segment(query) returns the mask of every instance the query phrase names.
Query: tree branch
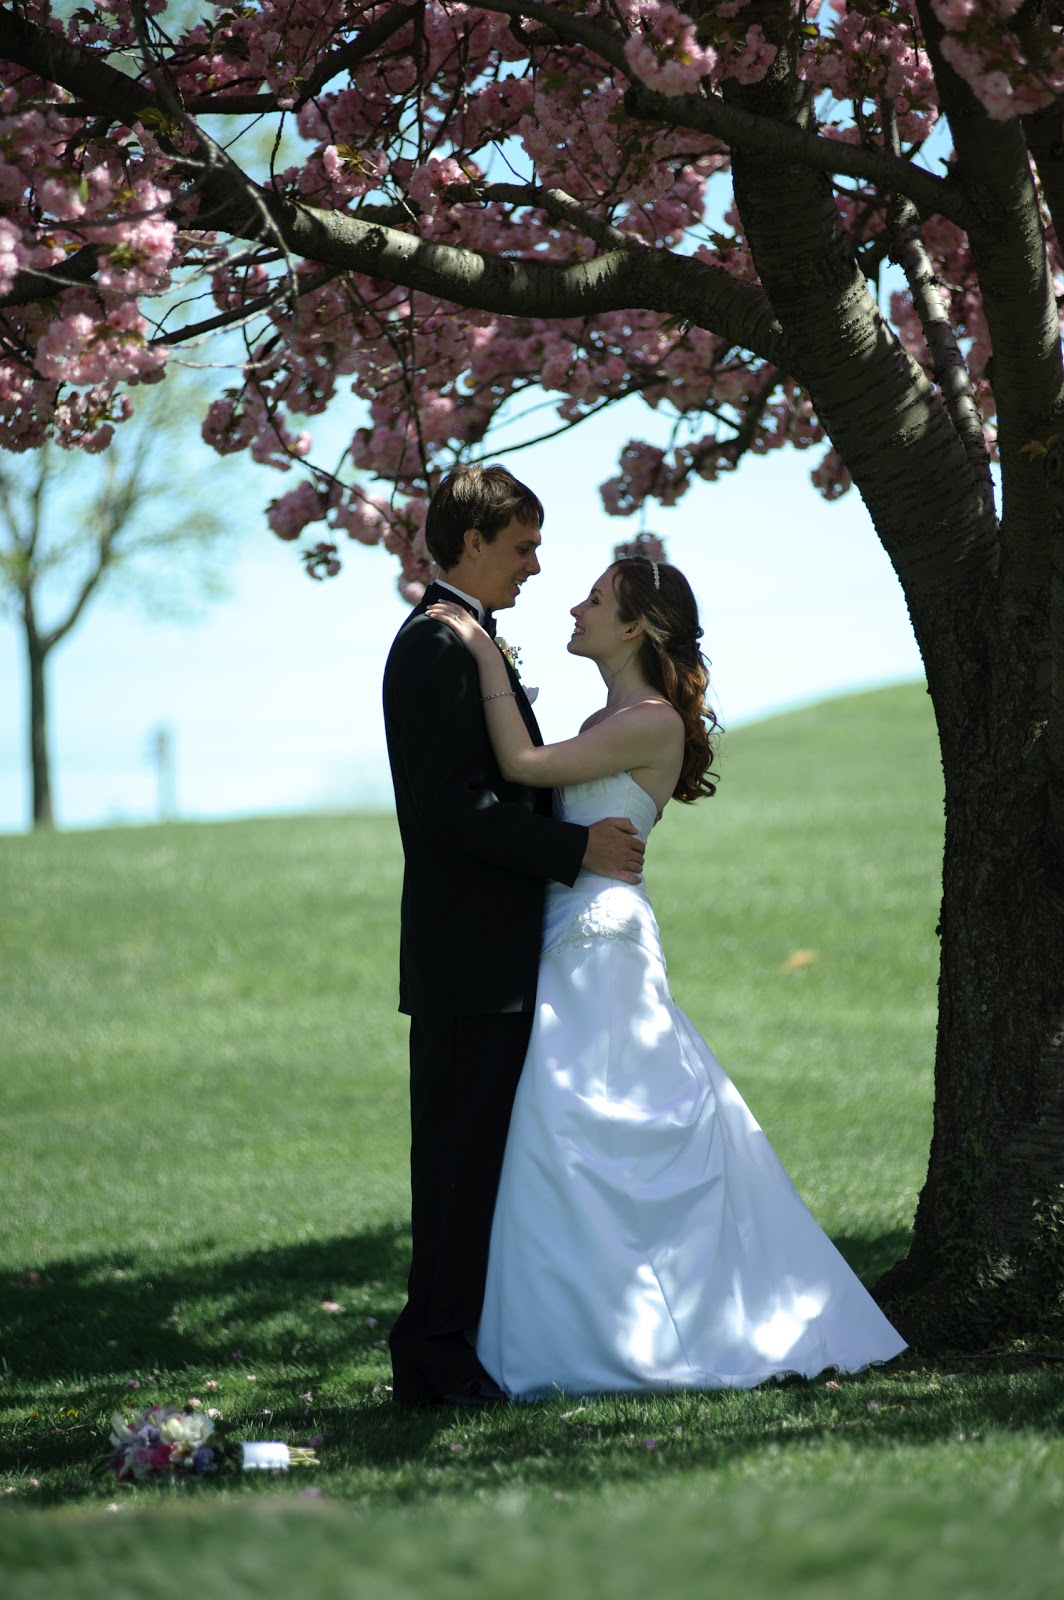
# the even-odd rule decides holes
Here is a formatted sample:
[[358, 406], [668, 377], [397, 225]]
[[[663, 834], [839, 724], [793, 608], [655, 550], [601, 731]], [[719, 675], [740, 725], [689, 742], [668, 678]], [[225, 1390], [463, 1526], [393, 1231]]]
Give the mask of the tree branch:
[[867, 180], [886, 190], [907, 195], [918, 207], [922, 215], [940, 214], [962, 227], [967, 227], [968, 209], [961, 188], [901, 158], [869, 146], [850, 145], [797, 127], [779, 123], [727, 103], [717, 95], [669, 97], [639, 86], [626, 92], [625, 107], [630, 116], [646, 121], [685, 127], [716, 137], [734, 149], [756, 152], [828, 174]]
[[[959, 181], [967, 193], [972, 215], [968, 232], [993, 350], [993, 386], [998, 403], [1006, 519], [1011, 495], [1022, 495], [1034, 485], [1025, 463], [1015, 452], [1033, 437], [1044, 437], [1064, 407], [1064, 366], [1061, 359], [1059, 323], [1039, 204], [1020, 121], [992, 121], [973, 93], [941, 56], [942, 29], [929, 0], [919, 0], [920, 20], [954, 142]], [[1042, 588], [1048, 579], [1047, 546], [1037, 537], [1020, 558], [1020, 567], [1032, 564], [1029, 575], [1018, 580]], [[1035, 529], [1046, 520], [1031, 503], [1025, 525]]]
[[449, 187], [448, 196], [463, 202], [484, 203], [502, 203], [542, 210], [553, 219], [573, 226], [604, 248], [642, 248], [642, 242], [618, 228], [596, 217], [587, 208], [561, 189], [543, 187], [533, 184], [482, 183]]
[[908, 195], [925, 215], [942, 214], [962, 227], [966, 225], [966, 203], [961, 188], [901, 158], [873, 148], [854, 146], [769, 119], [728, 103], [718, 94], [667, 96], [645, 87], [632, 71], [624, 54], [624, 35], [619, 26], [609, 26], [601, 16], [593, 22], [537, 0], [480, 0], [481, 9], [543, 23], [563, 42], [584, 47], [621, 73], [632, 84], [625, 97], [625, 109], [634, 119], [687, 128], [716, 137], [732, 147], [758, 151], [830, 173], [872, 181], [887, 190]]
[[1064, 113], [1058, 103], [1022, 119], [1027, 145], [1034, 160], [1042, 190], [1060, 250], [1064, 253]]
[[1044, 748], [1047, 773], [1050, 835], [1059, 862], [1064, 862], [1064, 551], [1061, 516], [1054, 504], [1059, 476], [1055, 447], [1044, 472], [1033, 469], [1022, 452], [1025, 445], [1060, 432], [1064, 418], [1064, 379], [1059, 320], [1042, 218], [1024, 129], [1019, 120], [992, 120], [973, 92], [942, 56], [943, 30], [930, 0], [918, 0], [920, 22], [956, 153], [957, 172], [976, 214], [968, 235], [993, 354], [990, 368], [997, 407], [1002, 494], [1000, 582], [996, 602], [1000, 626], [992, 633], [992, 696], [986, 713], [990, 726], [1013, 728], [1020, 747], [1029, 728], [1047, 724]]
[[[801, 355], [800, 377], [834, 446], [849, 469], [904, 587], [924, 660], [934, 641], [935, 618], [948, 611], [950, 595], [958, 607], [992, 574], [997, 557], [996, 531], [942, 399], [885, 322], [856, 266], [827, 175], [798, 158], [784, 162], [764, 149], [744, 146], [733, 153], [735, 199], [760, 278], [779, 317], [789, 347]], [[729, 84], [729, 96], [756, 118], [794, 125], [804, 113], [804, 87], [798, 79], [789, 0], [774, 0], [758, 13], [779, 53], [766, 79], [753, 85]]]
[[94, 244], [85, 246], [66, 258], [62, 264], [46, 269], [24, 269], [17, 274], [11, 287], [0, 299], [0, 307], [10, 307], [36, 302], [60, 293], [66, 288], [91, 282], [98, 266], [99, 246]]
[[[935, 378], [944, 397], [951, 419], [968, 457], [976, 482], [981, 485], [989, 509], [993, 510], [994, 494], [989, 457], [981, 418], [968, 370], [949, 317], [949, 310], [927, 250], [916, 205], [905, 195], [893, 196], [887, 212], [887, 229], [890, 242], [890, 258], [902, 268], [922, 327]], [[882, 108], [884, 129], [892, 147], [897, 151], [899, 140], [894, 104], [885, 101]]]
[[195, 97], [186, 102], [186, 111], [198, 114], [256, 114], [286, 109], [298, 111], [318, 94], [333, 77], [358, 65], [413, 19], [413, 11], [409, 5], [398, 5], [363, 29], [357, 37], [331, 51], [323, 58], [291, 107], [280, 107], [273, 93], [263, 93], [235, 96], [212, 94]]
[[[286, 284], [279, 284], [276, 290], [256, 297], [242, 305], [197, 323], [184, 326], [154, 338], [151, 343], [158, 346], [173, 346], [185, 343], [223, 328], [238, 326], [267, 311], [289, 297], [289, 290]], [[301, 298], [333, 280], [339, 274], [333, 269], [328, 269], [316, 274], [303, 276], [297, 279], [297, 297]]]
[[65, 618], [46, 634], [38, 636], [38, 645], [42, 656], [46, 656], [75, 626], [109, 566], [113, 539], [100, 539], [97, 548], [97, 558], [93, 568], [84, 580]]
[[41, 28], [27, 21], [7, 6], [0, 8], [0, 59], [17, 63], [47, 82], [58, 85], [115, 121], [131, 126], [147, 108], [166, 111], [154, 92], [112, 67], [97, 54], [67, 40], [63, 34]]
[[682, 317], [791, 372], [795, 368], [766, 295], [760, 286], [730, 276], [725, 270], [675, 253], [630, 243], [586, 262], [564, 265], [494, 256], [431, 241], [344, 215], [267, 197], [272, 212], [294, 254], [480, 310], [521, 317], [583, 317], [610, 310], [645, 309]]

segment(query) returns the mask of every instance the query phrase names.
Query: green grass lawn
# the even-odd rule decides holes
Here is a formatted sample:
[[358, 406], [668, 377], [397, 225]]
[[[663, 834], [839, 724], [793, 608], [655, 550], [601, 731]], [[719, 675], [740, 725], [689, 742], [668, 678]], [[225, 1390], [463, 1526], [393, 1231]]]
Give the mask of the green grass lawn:
[[[1028, 1358], [932, 1365], [918, 1358], [841, 1382], [791, 1382], [750, 1393], [558, 1401], [478, 1416], [392, 1413], [385, 1335], [402, 1300], [407, 1251], [405, 1024], [395, 1013], [399, 845], [393, 818], [357, 815], [0, 839], [0, 1034], [4, 1225], [0, 1239], [0, 1589], [18, 1599], [280, 1594], [365, 1597], [701, 1594], [759, 1596], [1040, 1595], [1058, 1592], [1064, 1518], [1064, 1396], [1055, 1366]], [[653, 839], [646, 874], [662, 923], [674, 995], [706, 1034], [767, 1131], [815, 1215], [868, 1282], [904, 1251], [929, 1143], [942, 787], [925, 693], [908, 686], [829, 703], [747, 728], [726, 739], [719, 798], [690, 809], [672, 807]], [[241, 1436], [319, 1442], [320, 1467], [302, 1475], [130, 1490], [95, 1472], [115, 1405], [196, 1399], [219, 1407]]]

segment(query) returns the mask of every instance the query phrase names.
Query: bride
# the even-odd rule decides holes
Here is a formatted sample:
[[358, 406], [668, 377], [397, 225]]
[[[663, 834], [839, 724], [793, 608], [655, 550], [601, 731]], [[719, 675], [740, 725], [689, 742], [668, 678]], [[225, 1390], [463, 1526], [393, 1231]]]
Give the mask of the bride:
[[[749, 1110], [703, 1040], [671, 997], [657, 924], [645, 889], [582, 871], [573, 886], [549, 886], [533, 1030], [516, 1097], [496, 1205], [477, 1354], [486, 1369], [511, 1397], [754, 1386], [774, 1376], [855, 1370], [899, 1355], [905, 1344], [810, 1215]], [[467, 610], [444, 603], [428, 613], [453, 628], [476, 658], [487, 727], [504, 777], [516, 783], [559, 789], [554, 815], [579, 824], [608, 814], [628, 816], [644, 841], [671, 797], [687, 803], [714, 792], [708, 684], [694, 595], [677, 568], [638, 556], [614, 562], [577, 607], [569, 652], [595, 662], [607, 686], [606, 702], [570, 740], [535, 748], [517, 709], [503, 655]]]

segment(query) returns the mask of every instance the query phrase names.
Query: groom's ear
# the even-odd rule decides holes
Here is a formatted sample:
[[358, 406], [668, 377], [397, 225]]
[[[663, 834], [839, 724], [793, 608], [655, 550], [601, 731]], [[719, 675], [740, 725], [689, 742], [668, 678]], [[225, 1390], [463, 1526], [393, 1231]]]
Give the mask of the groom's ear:
[[463, 535], [463, 551], [466, 556], [476, 559], [481, 553], [484, 546], [483, 536], [480, 528], [472, 527], [466, 529]]

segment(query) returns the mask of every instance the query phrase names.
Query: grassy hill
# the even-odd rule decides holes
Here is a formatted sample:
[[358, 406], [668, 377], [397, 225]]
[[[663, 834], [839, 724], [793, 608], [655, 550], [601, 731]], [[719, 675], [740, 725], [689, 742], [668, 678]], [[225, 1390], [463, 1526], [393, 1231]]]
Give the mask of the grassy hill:
[[[1038, 1595], [1057, 1573], [1062, 1404], [1052, 1373], [943, 1371], [911, 1357], [890, 1372], [741, 1394], [558, 1403], [478, 1417], [398, 1417], [389, 1409], [384, 1335], [402, 1299], [407, 1247], [405, 1024], [394, 1010], [400, 851], [392, 817], [339, 816], [0, 839], [0, 1052], [6, 1177], [0, 1255], [0, 1563], [10, 1596], [298, 1595], [510, 1595], [676, 1592], [763, 1595], [884, 1596], [920, 1576], [941, 1593]], [[664, 932], [673, 990], [735, 1078], [820, 1222], [869, 1282], [904, 1249], [929, 1143], [941, 786], [929, 706], [921, 687], [908, 686], [826, 703], [727, 736], [718, 798], [689, 809], [673, 806], [652, 838], [647, 875]], [[115, 1403], [216, 1402], [244, 1437], [323, 1438], [311, 1498], [303, 1480], [243, 1480], [186, 1491], [122, 1490], [92, 1472]]]

